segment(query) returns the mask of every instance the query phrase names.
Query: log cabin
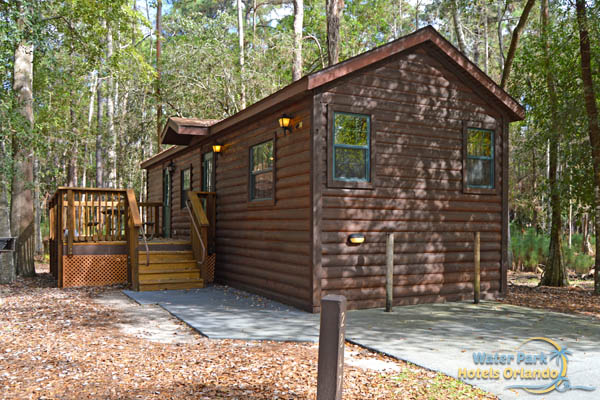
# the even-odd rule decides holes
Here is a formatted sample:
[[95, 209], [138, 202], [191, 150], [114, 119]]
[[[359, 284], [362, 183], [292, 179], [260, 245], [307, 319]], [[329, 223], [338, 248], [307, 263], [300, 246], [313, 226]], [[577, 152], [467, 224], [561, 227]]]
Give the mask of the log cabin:
[[161, 136], [162, 144], [174, 146], [141, 163], [147, 174], [147, 201], [163, 203], [162, 234], [182, 240], [190, 236], [191, 222], [185, 208], [187, 191], [215, 192], [214, 245], [209, 251], [216, 255], [216, 280], [312, 312], [319, 312], [320, 298], [328, 294], [341, 294], [347, 297], [349, 308], [371, 308], [385, 305], [386, 234], [394, 232], [394, 305], [460, 300], [473, 297], [474, 232], [481, 232], [481, 297], [491, 299], [507, 289], [508, 207], [508, 123], [524, 119], [524, 108], [433, 28], [426, 27], [411, 34], [307, 76], [222, 121], [169, 117]]

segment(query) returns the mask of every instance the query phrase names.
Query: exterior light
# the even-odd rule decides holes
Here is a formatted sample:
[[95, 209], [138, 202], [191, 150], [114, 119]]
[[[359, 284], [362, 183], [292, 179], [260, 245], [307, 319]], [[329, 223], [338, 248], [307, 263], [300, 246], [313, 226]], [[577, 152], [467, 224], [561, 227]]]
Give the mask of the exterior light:
[[223, 147], [223, 145], [221, 144], [215, 143], [217, 144], [212, 145], [213, 152], [216, 153], [220, 153], [222, 151]]
[[348, 236], [348, 244], [352, 245], [357, 246], [365, 242], [365, 237], [363, 234], [357, 233], [353, 233]]
[[279, 125], [282, 129], [283, 127], [284, 133], [287, 131], [291, 132], [292, 130], [291, 126], [292, 116], [285, 114], [284, 114], [278, 119]]
[[167, 168], [169, 172], [169, 173], [173, 173], [176, 169], [175, 165], [173, 161], [174, 160], [171, 160], [167, 167]]

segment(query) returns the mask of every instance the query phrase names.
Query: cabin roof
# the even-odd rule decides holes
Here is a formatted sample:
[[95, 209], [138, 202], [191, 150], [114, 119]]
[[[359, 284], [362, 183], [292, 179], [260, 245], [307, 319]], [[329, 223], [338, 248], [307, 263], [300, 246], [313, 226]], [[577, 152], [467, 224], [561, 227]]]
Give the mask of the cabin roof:
[[169, 117], [165, 125], [161, 134], [161, 143], [167, 144], [188, 145], [194, 136], [206, 136], [210, 135], [209, 128], [221, 120], [213, 119], [201, 119], [191, 118]]
[[182, 150], [186, 148], [186, 146], [180, 146], [176, 145], [164, 150], [153, 156], [143, 161], [140, 165], [142, 169], [148, 168], [148, 167], [166, 159]]
[[[189, 145], [194, 137], [201, 136], [212, 137], [257, 115], [297, 100], [309, 94], [314, 90], [361, 69], [405, 51], [423, 45], [440, 57], [462, 77], [468, 81], [489, 99], [503, 109], [511, 122], [524, 119], [525, 111], [520, 104], [432, 27], [428, 26], [381, 46], [306, 76], [298, 80], [229, 117], [221, 120], [198, 120], [175, 118], [171, 117], [165, 126], [161, 137], [164, 144], [172, 144]], [[142, 169], [153, 164], [154, 157], [142, 162]], [[173, 119], [189, 121], [202, 121], [195, 125], [182, 121], [178, 123]]]

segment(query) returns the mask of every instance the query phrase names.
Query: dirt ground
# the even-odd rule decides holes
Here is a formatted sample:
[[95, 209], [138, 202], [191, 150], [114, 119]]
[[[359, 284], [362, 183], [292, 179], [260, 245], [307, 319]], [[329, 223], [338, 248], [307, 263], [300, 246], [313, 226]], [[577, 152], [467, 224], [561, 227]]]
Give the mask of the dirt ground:
[[594, 317], [600, 319], [600, 296], [593, 294], [593, 280], [570, 280], [570, 287], [562, 288], [558, 288], [542, 286], [537, 286], [540, 279], [539, 275], [532, 273], [517, 272], [509, 271], [508, 276], [509, 285], [507, 294], [504, 299], [499, 300], [510, 304], [528, 307], [545, 309], [560, 312], [585, 315]]
[[[141, 306], [120, 298], [119, 288], [97, 289], [57, 289], [47, 273], [32, 279], [21, 279], [14, 285], [0, 285], [0, 399], [220, 399], [314, 399], [316, 395], [317, 345], [312, 343], [251, 342], [228, 340], [211, 340], [202, 337], [175, 319], [168, 316], [149, 316], [135, 308]], [[496, 398], [452, 378], [377, 354], [352, 345], [347, 345], [344, 375], [344, 399], [395, 399]], [[165, 322], [164, 318], [170, 318], [163, 333], [160, 328]]]

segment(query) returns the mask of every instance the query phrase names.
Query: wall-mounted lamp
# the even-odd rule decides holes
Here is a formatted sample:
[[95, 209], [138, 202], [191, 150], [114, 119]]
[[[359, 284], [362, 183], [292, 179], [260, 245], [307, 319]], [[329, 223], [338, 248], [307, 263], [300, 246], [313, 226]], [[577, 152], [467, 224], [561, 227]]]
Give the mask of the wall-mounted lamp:
[[220, 153], [223, 149], [224, 146], [221, 144], [215, 143], [212, 147], [214, 153]]
[[167, 167], [169, 173], [174, 173], [176, 169], [175, 165], [173, 161], [174, 160], [171, 160]]
[[349, 235], [347, 240], [349, 245], [356, 246], [360, 245], [365, 242], [365, 236], [362, 234], [358, 233], [354, 233]]
[[290, 134], [292, 130], [291, 126], [292, 116], [285, 114], [284, 114], [278, 119], [279, 125], [282, 129], [283, 127], [284, 133], [289, 130]]

